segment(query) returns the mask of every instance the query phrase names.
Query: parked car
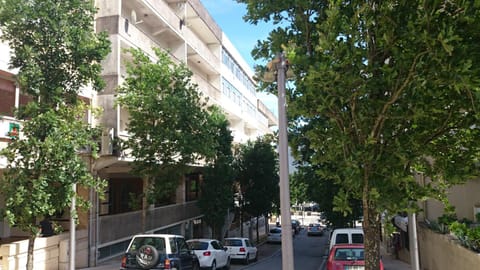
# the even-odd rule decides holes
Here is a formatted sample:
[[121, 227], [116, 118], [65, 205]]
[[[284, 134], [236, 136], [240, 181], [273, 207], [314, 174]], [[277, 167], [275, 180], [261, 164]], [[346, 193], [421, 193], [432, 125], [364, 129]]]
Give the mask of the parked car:
[[269, 232], [267, 236], [267, 242], [270, 243], [281, 243], [281, 239], [282, 229], [279, 227], [274, 227], [270, 229]]
[[[356, 269], [364, 269], [365, 264], [364, 251], [364, 244], [339, 244], [333, 246], [330, 251], [327, 262], [326, 270], [333, 270]], [[380, 270], [384, 270], [383, 262], [380, 260]]]
[[192, 239], [187, 241], [188, 246], [193, 250], [198, 258], [199, 262], [201, 268], [207, 268], [212, 270], [216, 270], [217, 268], [230, 269], [230, 256], [227, 251], [228, 249], [221, 244], [218, 240], [212, 239]]
[[364, 233], [362, 228], [338, 228], [333, 231], [331, 235], [330, 242], [330, 250], [334, 245], [339, 244], [363, 244], [364, 242]]
[[230, 256], [231, 260], [239, 260], [248, 265], [250, 261], [257, 261], [258, 257], [258, 251], [256, 247], [252, 244], [248, 238], [232, 237], [234, 238], [224, 238], [224, 245], [227, 249], [227, 251]]
[[309, 224], [308, 228], [307, 229], [307, 235], [310, 236], [322, 236], [324, 232], [324, 227], [317, 223], [312, 223], [314, 224]]
[[142, 234], [140, 235], [136, 235], [132, 238], [122, 259], [120, 269], [151, 269], [160, 270], [167, 269], [190, 270], [199, 270], [199, 261], [193, 250], [190, 249], [183, 236], [179, 235], [163, 234]]

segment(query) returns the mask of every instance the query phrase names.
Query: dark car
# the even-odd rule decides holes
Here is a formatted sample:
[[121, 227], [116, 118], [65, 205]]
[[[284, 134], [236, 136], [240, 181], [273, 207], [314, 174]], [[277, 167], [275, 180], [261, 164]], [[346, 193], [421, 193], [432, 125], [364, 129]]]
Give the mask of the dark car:
[[121, 269], [149, 269], [162, 270], [167, 269], [190, 270], [199, 270], [199, 262], [197, 257], [187, 244], [183, 236], [166, 234], [144, 234], [134, 236], [130, 242], [121, 262]]
[[298, 234], [301, 228], [300, 222], [297, 220], [294, 219], [290, 222], [292, 222], [292, 228], [295, 232], [295, 234]]

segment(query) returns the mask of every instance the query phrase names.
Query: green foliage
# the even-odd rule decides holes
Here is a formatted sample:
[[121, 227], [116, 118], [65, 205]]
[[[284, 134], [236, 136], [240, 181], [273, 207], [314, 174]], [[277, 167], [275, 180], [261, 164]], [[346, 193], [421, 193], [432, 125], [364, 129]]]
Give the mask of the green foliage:
[[308, 184], [304, 181], [303, 177], [304, 175], [298, 170], [292, 173], [294, 174], [290, 174], [289, 181], [290, 179], [289, 187], [290, 185], [290, 201], [293, 203], [301, 203], [309, 201], [307, 194], [308, 190]]
[[456, 236], [458, 238], [462, 245], [476, 252], [480, 252], [480, 227], [470, 227], [466, 224], [461, 222], [456, 221], [452, 223], [451, 223], [449, 227], [450, 232]]
[[[5, 197], [5, 217], [9, 224], [33, 234], [37, 233], [37, 218], [62, 211], [70, 206], [72, 198], [77, 195], [72, 188], [74, 184], [86, 187], [92, 187], [101, 192], [105, 186], [105, 182], [92, 176], [83, 157], [78, 153], [82, 149], [91, 149], [94, 156], [97, 149], [97, 143], [92, 139], [98, 134], [98, 130], [90, 128], [82, 119], [85, 107], [80, 106], [76, 107], [61, 107], [56, 110], [50, 110], [36, 116], [25, 122], [22, 130], [25, 138], [14, 140], [0, 152], [1, 155], [7, 158], [8, 165], [0, 184], [0, 193]], [[77, 205], [83, 209], [88, 209], [89, 202], [78, 196]]]
[[[75, 192], [72, 188], [73, 183], [102, 190], [104, 182], [93, 178], [79, 154], [80, 148], [89, 147], [95, 153], [94, 134], [82, 120], [85, 112], [73, 105], [78, 103], [78, 95], [82, 89], [91, 86], [95, 90], [100, 90], [104, 84], [101, 78], [101, 62], [111, 49], [106, 33], [96, 34], [94, 30], [94, 20], [96, 9], [93, 1], [72, 0], [68, 1], [36, 0], [23, 1], [2, 0], [0, 10], [0, 20], [1, 40], [7, 42], [11, 51], [9, 64], [11, 69], [18, 69], [17, 79], [20, 89], [30, 97], [33, 101], [16, 113], [16, 118], [26, 120], [23, 130], [27, 138], [14, 141], [1, 153], [7, 157], [8, 163], [7, 171], [2, 180], [0, 192], [6, 197], [5, 214], [8, 222], [30, 233], [27, 263], [27, 269], [33, 269], [33, 245], [38, 230], [35, 225], [36, 218], [62, 210], [70, 204]], [[86, 202], [78, 199], [80, 206], [86, 206]]]
[[268, 214], [272, 212], [274, 208], [279, 206], [279, 178], [277, 172], [277, 155], [273, 149], [272, 142], [268, 137], [260, 138], [253, 142], [251, 141], [241, 146], [240, 150], [236, 157], [236, 166], [238, 174], [238, 181], [240, 188], [241, 196], [243, 199], [241, 206], [243, 211], [255, 217]]
[[229, 128], [229, 123], [226, 117], [217, 107], [213, 107], [211, 111], [211, 133], [216, 138], [217, 142], [215, 151], [215, 155], [210, 164], [206, 168], [203, 177], [203, 183], [201, 187], [201, 195], [197, 202], [204, 215], [204, 220], [212, 228], [212, 237], [221, 240], [223, 236], [222, 229], [225, 224], [225, 217], [230, 208], [233, 206], [233, 188], [234, 172], [232, 168], [233, 157], [232, 148], [233, 137]]
[[[236, 0], [247, 5], [248, 12], [244, 19], [253, 23], [263, 20], [278, 24], [265, 41], [258, 42], [253, 54], [255, 59], [269, 60], [286, 45], [291, 66], [296, 76], [294, 87], [288, 89], [288, 117], [292, 126], [298, 124], [300, 138], [292, 143], [292, 150], [310, 155], [309, 162], [313, 165], [319, 165], [317, 174], [329, 176], [339, 187], [338, 191], [362, 202], [366, 214], [364, 228], [366, 235], [367, 255], [378, 241], [373, 241], [380, 222], [380, 214], [385, 210], [392, 212], [408, 208], [411, 201], [428, 198], [441, 198], [449, 186], [461, 183], [478, 174], [479, 141], [478, 114], [480, 73], [478, 48], [480, 17], [477, 6], [471, 1], [444, 2], [440, 1], [307, 1], [285, 0], [273, 2], [258, 0]], [[433, 181], [424, 187], [418, 184], [412, 173], [415, 169]], [[367, 256], [366, 269], [377, 269], [379, 254]], [[349, 206], [343, 196], [337, 200], [338, 210], [345, 211]], [[275, 84], [262, 83], [262, 88], [275, 93]]]
[[103, 89], [104, 83], [100, 76], [101, 68], [101, 62], [110, 50], [110, 44], [106, 33], [96, 34], [94, 30], [94, 18], [96, 11], [93, 1], [83, 1], [79, 0], [63, 1], [39, 0], [24, 1], [4, 0], [0, 12], [0, 27], [2, 31], [1, 39], [6, 42], [12, 50], [10, 62], [10, 68], [20, 68], [17, 77], [21, 89], [35, 100], [40, 100], [39, 106], [46, 107], [53, 107], [63, 102], [74, 104], [77, 100], [77, 95], [82, 87], [91, 84], [95, 90]]
[[172, 61], [169, 55], [159, 49], [155, 49], [157, 60], [153, 61], [139, 49], [130, 49], [133, 61], [127, 64], [127, 76], [124, 83], [118, 90], [117, 102], [128, 110], [130, 116], [127, 130], [130, 136], [123, 146], [129, 149], [134, 160], [133, 165], [135, 172], [149, 179], [149, 201], [154, 202], [171, 194], [177, 188], [179, 179], [190, 168], [187, 166], [194, 164], [203, 158], [212, 158], [216, 144], [215, 137], [211, 135], [209, 114], [196, 85], [191, 82], [192, 72], [183, 64], [177, 64]]

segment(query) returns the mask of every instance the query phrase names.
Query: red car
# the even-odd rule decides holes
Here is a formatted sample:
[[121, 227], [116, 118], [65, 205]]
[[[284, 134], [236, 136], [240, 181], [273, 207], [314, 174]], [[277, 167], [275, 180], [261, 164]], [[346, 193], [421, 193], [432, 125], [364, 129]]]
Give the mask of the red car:
[[[327, 270], [364, 270], [365, 263], [364, 258], [364, 244], [337, 244], [332, 247], [329, 254], [327, 264]], [[380, 270], [384, 270], [384, 267], [382, 261], [380, 261]]]

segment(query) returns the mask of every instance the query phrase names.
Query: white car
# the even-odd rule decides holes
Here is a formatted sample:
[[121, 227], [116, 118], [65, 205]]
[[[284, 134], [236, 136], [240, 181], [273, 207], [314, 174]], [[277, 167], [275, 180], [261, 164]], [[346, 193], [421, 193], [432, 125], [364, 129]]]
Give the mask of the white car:
[[[270, 243], [281, 243], [282, 241], [282, 228], [280, 227], [272, 227], [269, 231], [268, 235], [267, 236], [267, 242]], [[293, 239], [295, 236], [295, 231], [293, 228], [291, 233], [292, 237]]]
[[257, 261], [258, 257], [258, 252], [256, 247], [252, 244], [248, 238], [235, 237], [231, 238], [224, 238], [224, 246], [227, 247], [227, 252], [229, 253], [232, 260], [241, 260], [245, 264], [249, 264], [250, 261]]
[[281, 237], [282, 229], [279, 227], [274, 227], [270, 229], [267, 238], [267, 242], [270, 243], [281, 243]]
[[222, 246], [222, 245], [218, 240], [212, 239], [192, 239], [187, 241], [189, 248], [193, 250], [198, 258], [200, 267], [215, 270], [218, 268], [229, 269], [230, 267], [230, 257], [227, 252], [227, 248]]

